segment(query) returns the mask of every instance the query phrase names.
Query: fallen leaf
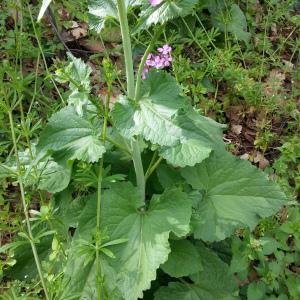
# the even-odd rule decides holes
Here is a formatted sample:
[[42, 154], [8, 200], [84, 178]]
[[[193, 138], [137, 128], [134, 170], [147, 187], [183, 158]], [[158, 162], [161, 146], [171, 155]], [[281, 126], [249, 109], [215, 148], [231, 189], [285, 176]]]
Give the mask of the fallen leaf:
[[259, 164], [259, 168], [263, 170], [268, 166], [270, 165], [270, 162], [266, 159], [262, 153], [257, 151], [255, 154], [255, 156], [253, 158], [253, 162], [257, 164], [257, 163]]
[[79, 42], [79, 44], [88, 50], [93, 52], [100, 53], [104, 52], [105, 51], [105, 47], [104, 46], [100, 41], [94, 40], [92, 41], [88, 39], [81, 39]]
[[231, 128], [233, 133], [238, 134], [236, 135], [240, 135], [242, 131], [242, 128], [244, 128], [240, 125], [232, 125]]
[[88, 26], [86, 23], [80, 23], [80, 24], [74, 21], [73, 22], [72, 29], [69, 30], [71, 34], [74, 38], [76, 40], [80, 39], [87, 36]]
[[240, 159], [245, 160], [249, 160], [250, 156], [248, 153], [244, 153], [244, 154], [240, 156]]

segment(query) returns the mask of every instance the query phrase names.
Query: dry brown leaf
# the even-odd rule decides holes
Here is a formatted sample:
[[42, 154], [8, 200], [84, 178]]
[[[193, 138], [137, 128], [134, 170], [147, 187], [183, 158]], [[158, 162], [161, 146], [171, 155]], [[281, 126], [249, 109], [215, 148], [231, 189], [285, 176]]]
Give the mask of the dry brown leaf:
[[231, 128], [233, 133], [238, 134], [236, 135], [240, 135], [242, 131], [242, 128], [244, 128], [240, 125], [232, 125]]
[[264, 170], [266, 167], [270, 165], [270, 162], [266, 159], [262, 153], [257, 151], [254, 156], [253, 158], [253, 162], [257, 164], [258, 163], [260, 169]]
[[78, 23], [74, 21], [73, 20], [73, 24], [70, 30], [69, 30], [71, 34], [74, 38], [76, 40], [80, 39], [87, 36], [88, 26], [86, 23]]
[[250, 156], [248, 153], [244, 153], [244, 154], [240, 156], [240, 159], [245, 160], [249, 160]]

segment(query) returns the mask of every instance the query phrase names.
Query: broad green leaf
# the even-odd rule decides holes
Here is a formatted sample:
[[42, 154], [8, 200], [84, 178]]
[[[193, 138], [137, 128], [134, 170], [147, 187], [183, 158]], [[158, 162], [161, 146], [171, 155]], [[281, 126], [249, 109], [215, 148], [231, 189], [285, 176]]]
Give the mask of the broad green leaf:
[[45, 163], [41, 164], [38, 165], [39, 176], [38, 181], [38, 188], [42, 190], [45, 190], [51, 193], [56, 193], [61, 191], [65, 189], [68, 185], [70, 181], [71, 173], [71, 165], [67, 164], [65, 165], [61, 165], [56, 162], [52, 160], [50, 160]]
[[170, 20], [180, 16], [183, 17], [187, 15], [192, 13], [193, 9], [198, 2], [198, 0], [170, 0], [166, 1], [163, 1], [161, 4], [154, 7], [147, 3], [142, 10], [140, 16], [140, 20], [136, 29], [137, 30], [150, 27], [151, 25], [161, 23], [159, 24], [163, 24]]
[[[72, 208], [69, 209], [66, 214], [67, 222], [77, 227], [70, 249], [69, 257], [64, 274], [63, 283], [64, 288], [59, 299], [63, 300], [71, 298], [74, 299], [97, 299], [96, 283], [95, 252], [88, 251], [85, 253], [78, 253], [79, 247], [82, 246], [82, 241], [86, 241], [88, 243], [93, 243], [96, 225], [97, 196], [94, 194], [83, 199], [79, 199], [73, 203]], [[101, 268], [103, 277], [112, 299], [119, 299], [113, 297], [114, 292], [118, 294], [116, 290], [115, 279], [115, 275], [113, 270], [107, 263], [105, 256], [101, 257]]]
[[284, 194], [276, 184], [268, 180], [265, 174], [248, 162], [240, 160], [228, 153], [222, 154], [215, 154], [200, 164], [192, 168], [188, 167], [182, 170], [182, 175], [193, 188], [200, 191], [203, 197], [199, 200], [198, 204], [195, 208], [192, 223], [195, 237], [208, 241], [217, 241], [222, 240], [231, 235], [236, 228], [247, 227], [254, 229], [260, 219], [271, 215], [277, 212], [286, 202], [286, 198]]
[[199, 243], [197, 246], [198, 253], [202, 257], [203, 267], [203, 271], [199, 272], [189, 278], [194, 282], [192, 283], [185, 283], [173, 282], [169, 283], [168, 287], [161, 287], [155, 295], [155, 300], [167, 300], [171, 299], [190, 300], [227, 300], [240, 299], [235, 296], [237, 291], [237, 286], [234, 278], [228, 271], [228, 265], [225, 263], [213, 253]]
[[[14, 250], [14, 259], [16, 260], [16, 264], [11, 267], [4, 272], [4, 274], [7, 278], [20, 280], [23, 281], [29, 281], [37, 277], [38, 274], [34, 258], [30, 244], [27, 239], [27, 243], [21, 245]], [[47, 236], [41, 239], [40, 243], [36, 244], [37, 251], [40, 259], [42, 260], [46, 259], [49, 254], [50, 254], [52, 237]]]
[[[30, 186], [37, 185], [39, 189], [47, 191], [51, 193], [56, 193], [61, 191], [67, 187], [69, 183], [71, 174], [71, 164], [67, 164], [61, 165], [56, 162], [50, 157], [45, 158], [33, 165], [33, 163], [36, 158], [36, 148], [35, 144], [31, 144], [31, 151], [27, 150], [18, 152], [20, 164], [22, 168], [27, 174], [23, 178], [23, 182], [25, 186]], [[9, 178], [17, 180], [17, 169], [16, 164], [14, 159], [0, 166], [0, 178]]]
[[[115, 0], [90, 0], [88, 1], [89, 11], [89, 23], [90, 27], [99, 33], [104, 27], [107, 20], [112, 17], [113, 18], [118, 19], [117, 1]], [[133, 6], [139, 5], [144, 1], [142, 0], [125, 0], [125, 4], [126, 8]]]
[[140, 134], [145, 139], [160, 146], [160, 155], [164, 158], [171, 164], [182, 167], [187, 165], [192, 166], [208, 157], [212, 149], [220, 149], [224, 148], [222, 141], [222, 130], [223, 126], [211, 120], [196, 113], [180, 94], [180, 90], [176, 83], [175, 79], [166, 73], [154, 71], [150, 72], [142, 87], [141, 97], [137, 102], [123, 97], [115, 104], [112, 113], [114, 123], [118, 129], [125, 137], [129, 137]]
[[165, 164], [160, 164], [156, 170], [156, 172], [159, 182], [162, 186], [164, 188], [170, 188], [175, 186], [184, 180], [183, 179], [181, 176], [179, 171], [169, 165]]
[[91, 90], [89, 77], [92, 71], [91, 67], [87, 65], [79, 58], [75, 58], [72, 54], [68, 53], [68, 57], [70, 61], [68, 65], [63, 69], [58, 69], [56, 72], [56, 80], [61, 83], [65, 83], [68, 82], [71, 93], [69, 96], [68, 101], [69, 104], [75, 107], [76, 112], [81, 116], [83, 115], [83, 107], [90, 103], [89, 99], [89, 95]]
[[167, 262], [162, 265], [161, 267], [163, 271], [173, 277], [183, 277], [191, 275], [200, 271], [203, 269], [202, 266], [201, 258], [196, 248], [190, 241], [186, 240], [170, 240], [171, 252], [168, 258]]
[[[106, 289], [110, 292], [116, 293], [117, 287], [124, 298], [130, 300], [142, 297], [143, 291], [150, 288], [151, 281], [156, 278], [156, 269], [167, 260], [170, 249], [168, 242], [170, 231], [179, 236], [185, 236], [189, 231], [189, 222], [191, 214], [191, 203], [186, 194], [176, 189], [168, 190], [163, 195], [153, 197], [147, 210], [144, 209], [137, 189], [129, 183], [117, 183], [103, 193], [102, 198], [101, 221], [102, 233], [109, 237], [109, 241], [103, 241], [103, 245], [120, 239], [129, 241], [107, 247], [116, 258], [110, 258], [101, 253], [101, 258]], [[79, 257], [73, 254], [71, 259], [66, 268], [65, 279], [66, 286], [62, 299], [74, 294], [83, 295], [85, 288], [97, 279], [91, 277], [87, 280], [87, 274], [91, 274], [92, 263], [85, 265], [88, 257], [84, 255]], [[78, 228], [75, 234], [75, 238], [91, 241], [96, 222], [96, 199], [91, 197], [86, 203], [86, 207], [81, 214]], [[76, 241], [73, 241], [75, 247], [76, 247]], [[74, 274], [78, 274], [75, 278]]]
[[41, 6], [37, 20], [40, 21], [44, 15], [49, 5], [51, 4], [52, 0], [43, 0], [42, 2], [42, 6]]
[[289, 275], [286, 281], [286, 282], [290, 296], [293, 298], [291, 299], [299, 299], [300, 295], [300, 280], [299, 276], [292, 274], [293, 275]]
[[250, 300], [263, 300], [265, 299], [265, 295], [267, 288], [266, 284], [265, 283], [261, 281], [257, 282], [254, 281], [249, 284], [247, 290], [247, 299]]
[[78, 115], [72, 107], [66, 107], [53, 115], [49, 121], [41, 135], [37, 148], [39, 152], [45, 152], [50, 150], [58, 153], [61, 159], [72, 160], [76, 159], [88, 162], [95, 162], [100, 159], [105, 151], [105, 147], [100, 140], [100, 128], [99, 124], [95, 124], [85, 118]]
[[168, 190], [163, 194], [154, 196], [151, 201], [147, 210], [141, 209], [140, 197], [135, 188], [128, 184], [120, 184], [115, 186], [104, 194], [104, 199], [108, 199], [104, 208], [103, 206], [103, 219], [107, 228], [107, 232], [111, 239], [128, 238], [128, 243], [115, 246], [112, 250], [117, 258], [111, 261], [111, 265], [117, 274], [117, 284], [124, 298], [129, 300], [133, 299], [142, 298], [143, 291], [150, 288], [150, 282], [156, 278], [156, 271], [160, 265], [166, 261], [170, 252], [168, 240], [171, 231], [176, 235], [180, 237], [186, 235], [189, 231], [189, 221], [191, 213], [191, 203], [186, 194], [181, 192], [177, 189]]

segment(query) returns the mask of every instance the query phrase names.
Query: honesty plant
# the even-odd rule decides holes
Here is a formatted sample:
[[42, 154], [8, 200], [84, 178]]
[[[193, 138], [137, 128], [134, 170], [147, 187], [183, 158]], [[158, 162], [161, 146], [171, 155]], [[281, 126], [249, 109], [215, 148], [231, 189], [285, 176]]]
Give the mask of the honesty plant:
[[[286, 202], [286, 198], [275, 183], [271, 182], [260, 170], [226, 152], [222, 137], [224, 126], [198, 113], [183, 94], [174, 77], [162, 68], [171, 66], [171, 45], [160, 46], [156, 55], [152, 53], [156, 41], [152, 40], [141, 61], [138, 71], [134, 74], [130, 35], [127, 14], [133, 6], [140, 6], [141, 12], [134, 31], [158, 24], [165, 24], [168, 20], [191, 13], [197, 1], [185, 0], [148, 1], [130, 0], [91, 0], [89, 9], [92, 27], [100, 32], [109, 18], [116, 18], [119, 22], [122, 34], [127, 81], [127, 93], [119, 97], [111, 111], [109, 107], [113, 78], [112, 66], [108, 59], [103, 61], [104, 74], [108, 89], [108, 93], [104, 102], [90, 94], [91, 88], [89, 81], [91, 69], [81, 60], [69, 55], [69, 65], [55, 73], [58, 82], [69, 83], [70, 92], [67, 105], [51, 117], [40, 137], [36, 149], [34, 161], [23, 163], [26, 172], [24, 177], [38, 180], [37, 187], [56, 193], [52, 205], [62, 223], [62, 228], [55, 236], [66, 250], [67, 259], [57, 271], [63, 274], [62, 287], [58, 294], [57, 299], [118, 299], [135, 300], [142, 297], [145, 290], [152, 288], [155, 300], [176, 299], [238, 299], [237, 284], [226, 263], [221, 260], [210, 247], [211, 243], [225, 240], [243, 228], [254, 229], [260, 219], [276, 213]], [[73, 200], [78, 183], [84, 183], [86, 190]], [[69, 227], [77, 228], [71, 237]], [[45, 177], [42, 187], [38, 179]], [[159, 37], [160, 29], [155, 36]], [[164, 278], [162, 285], [160, 278]]]

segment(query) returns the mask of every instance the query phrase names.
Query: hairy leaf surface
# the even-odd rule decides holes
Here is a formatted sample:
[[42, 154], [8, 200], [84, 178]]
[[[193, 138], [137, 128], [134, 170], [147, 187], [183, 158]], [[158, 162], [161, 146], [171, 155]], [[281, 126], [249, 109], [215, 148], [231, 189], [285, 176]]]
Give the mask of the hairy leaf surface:
[[124, 298], [129, 300], [134, 299], [141, 298], [144, 290], [149, 289], [151, 281], [156, 278], [156, 269], [167, 260], [170, 249], [168, 241], [169, 235], [171, 231], [178, 236], [182, 236], [188, 233], [189, 229], [189, 221], [191, 213], [191, 204], [186, 194], [176, 189], [167, 190], [163, 195], [153, 197], [147, 210], [139, 209], [141, 205], [137, 191], [130, 184], [119, 184], [104, 194], [104, 199], [108, 199], [103, 213], [106, 227], [111, 239], [127, 238], [129, 242], [114, 247], [114, 252], [117, 258], [110, 263], [117, 274], [117, 283]]
[[[98, 32], [101, 32], [105, 25], [105, 22], [111, 17], [118, 19], [117, 1], [115, 0], [89, 0], [88, 5], [89, 3], [89, 24], [91, 28]], [[125, 4], [126, 8], [133, 6], [139, 5], [141, 4], [143, 0], [125, 0]]]
[[171, 252], [168, 258], [167, 262], [161, 266], [162, 270], [171, 276], [177, 278], [191, 275], [196, 273], [202, 270], [202, 264], [200, 255], [195, 247], [190, 241], [186, 240], [170, 240]]
[[115, 105], [112, 112], [112, 116], [115, 124], [119, 131], [126, 137], [141, 134], [143, 138], [154, 144], [161, 146], [160, 151], [160, 155], [170, 163], [174, 165], [183, 167], [188, 165], [192, 166], [208, 157], [210, 153], [213, 149], [223, 149], [222, 136], [222, 130], [223, 126], [211, 120], [196, 113], [180, 94], [180, 90], [176, 83], [175, 79], [165, 72], [150, 72], [142, 87], [142, 96], [137, 102], [122, 97]]
[[200, 244], [197, 245], [199, 255], [203, 258], [203, 270], [189, 278], [195, 283], [187, 283], [173, 282], [169, 283], [168, 287], [161, 287], [155, 295], [155, 300], [167, 300], [171, 299], [190, 300], [228, 300], [239, 299], [235, 294], [237, 287], [234, 278], [229, 272], [227, 264], [226, 264], [212, 252]]
[[141, 18], [136, 29], [137, 30], [141, 30], [141, 29], [150, 27], [153, 24], [159, 24], [157, 23], [163, 24], [170, 20], [180, 16], [184, 17], [192, 12], [194, 7], [199, 2], [196, 0], [172, 0], [168, 1], [163, 1], [161, 4], [154, 7], [149, 4], [145, 5], [139, 17]]
[[182, 175], [193, 188], [200, 191], [203, 197], [199, 200], [198, 204], [195, 208], [193, 219], [194, 237], [209, 241], [215, 241], [222, 240], [231, 235], [237, 227], [248, 227], [252, 230], [261, 218], [270, 216], [275, 213], [285, 204], [286, 198], [277, 185], [267, 179], [265, 174], [249, 163], [241, 160], [228, 153], [224, 153], [223, 155], [215, 154], [200, 164], [192, 168], [188, 167], [182, 170]]
[[203, 261], [203, 271], [200, 272], [190, 277], [193, 282], [192, 284], [188, 283], [173, 282], [169, 283], [168, 287], [161, 287], [155, 295], [155, 300], [167, 300], [171, 299], [190, 300], [227, 300], [240, 299], [235, 296], [237, 288], [234, 277], [229, 272], [228, 265], [225, 263], [212, 252], [199, 243], [197, 246], [197, 250]]
[[[102, 270], [106, 284], [106, 288], [111, 292], [115, 293], [118, 288], [124, 299], [129, 300], [142, 297], [143, 291], [150, 288], [151, 281], [156, 278], [156, 269], [167, 260], [170, 250], [168, 239], [171, 231], [178, 236], [186, 235], [189, 230], [189, 222], [191, 214], [191, 203], [186, 194], [176, 189], [172, 189], [159, 196], [154, 196], [147, 210], [143, 209], [141, 199], [137, 189], [129, 183], [119, 183], [114, 185], [102, 195], [101, 225], [103, 234], [109, 237], [109, 241], [120, 239], [125, 239], [129, 241], [109, 248], [114, 254], [116, 258], [112, 259], [102, 254], [101, 259], [104, 269]], [[93, 259], [90, 264], [86, 256], [80, 256], [73, 255], [66, 269], [65, 282], [69, 282], [63, 295], [65, 297], [78, 293], [81, 295], [85, 294], [84, 290], [94, 281], [90, 278], [87, 283], [87, 276], [93, 267]], [[76, 234], [77, 240], [83, 239], [92, 240], [91, 233], [96, 223], [96, 198], [91, 198], [86, 203]], [[72, 278], [77, 271], [78, 269], [78, 277]], [[74, 248], [78, 247], [78, 242], [74, 242]]]
[[77, 113], [81, 116], [83, 115], [83, 107], [90, 103], [89, 99], [89, 95], [91, 90], [90, 81], [90, 75], [92, 71], [91, 67], [84, 63], [84, 61], [79, 58], [75, 58], [72, 54], [68, 53], [68, 57], [70, 61], [68, 65], [63, 69], [58, 69], [56, 72], [56, 80], [61, 83], [69, 83], [69, 87], [71, 91], [68, 100], [68, 104], [74, 106]]
[[74, 108], [70, 107], [66, 107], [52, 116], [41, 135], [38, 145], [38, 151], [42, 151], [45, 152], [49, 150], [60, 153], [60, 158], [64, 157], [67, 160], [72, 160], [76, 159], [88, 162], [95, 162], [99, 160], [105, 151], [104, 146], [100, 140], [100, 128], [99, 124], [95, 124], [83, 117], [81, 117], [76, 113]]

